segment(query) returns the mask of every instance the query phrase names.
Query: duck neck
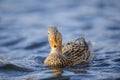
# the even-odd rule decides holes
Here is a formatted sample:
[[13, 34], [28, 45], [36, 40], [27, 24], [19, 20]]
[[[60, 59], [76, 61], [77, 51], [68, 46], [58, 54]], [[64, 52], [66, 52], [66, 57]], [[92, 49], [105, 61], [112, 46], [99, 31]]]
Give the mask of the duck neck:
[[57, 46], [56, 48], [51, 48], [51, 53], [55, 53], [60, 54], [62, 53], [62, 48]]

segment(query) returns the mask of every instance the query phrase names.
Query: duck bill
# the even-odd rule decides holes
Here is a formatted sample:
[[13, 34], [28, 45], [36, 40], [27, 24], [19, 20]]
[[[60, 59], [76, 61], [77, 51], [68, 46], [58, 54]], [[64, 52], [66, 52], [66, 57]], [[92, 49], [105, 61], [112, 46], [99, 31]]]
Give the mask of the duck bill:
[[56, 36], [53, 36], [51, 40], [52, 40], [52, 48], [54, 48], [58, 46], [57, 40]]

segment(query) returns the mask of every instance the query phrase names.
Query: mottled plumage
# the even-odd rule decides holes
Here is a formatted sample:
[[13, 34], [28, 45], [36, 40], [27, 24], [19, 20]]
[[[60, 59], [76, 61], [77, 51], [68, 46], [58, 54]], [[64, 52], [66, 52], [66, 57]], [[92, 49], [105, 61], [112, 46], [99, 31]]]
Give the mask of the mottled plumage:
[[69, 42], [62, 45], [62, 36], [60, 32], [58, 31], [56, 27], [50, 27], [48, 31], [49, 32], [48, 37], [49, 42], [51, 47], [51, 51], [48, 56], [45, 60], [44, 62], [47, 66], [60, 67], [69, 66], [73, 66], [84, 62], [88, 62], [92, 60], [93, 54], [93, 50], [92, 45], [90, 41], [87, 43], [83, 37], [79, 38], [80, 39], [77, 39], [74, 41]]
[[87, 62], [91, 60], [93, 56], [93, 52], [92, 45], [90, 41], [89, 40], [88, 44], [82, 36], [81, 38], [77, 39], [74, 41], [69, 42], [63, 45], [62, 50], [62, 54], [66, 56], [67, 56], [68, 60], [69, 58], [71, 62], [72, 60], [73, 64], [73, 65], [80, 64], [82, 62]]

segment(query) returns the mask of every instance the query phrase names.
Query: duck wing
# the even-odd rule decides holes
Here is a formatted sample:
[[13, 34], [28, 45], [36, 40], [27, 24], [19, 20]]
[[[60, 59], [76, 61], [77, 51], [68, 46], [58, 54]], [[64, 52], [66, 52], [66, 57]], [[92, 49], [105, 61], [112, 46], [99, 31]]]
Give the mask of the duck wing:
[[90, 49], [92, 48], [88, 48], [92, 46], [91, 45], [85, 41], [84, 37], [81, 37], [73, 41], [67, 43], [63, 45], [62, 50], [62, 54], [64, 55], [69, 59], [75, 64], [78, 64], [84, 61], [88, 62], [86, 61], [90, 61], [88, 60], [91, 55], [92, 51]]

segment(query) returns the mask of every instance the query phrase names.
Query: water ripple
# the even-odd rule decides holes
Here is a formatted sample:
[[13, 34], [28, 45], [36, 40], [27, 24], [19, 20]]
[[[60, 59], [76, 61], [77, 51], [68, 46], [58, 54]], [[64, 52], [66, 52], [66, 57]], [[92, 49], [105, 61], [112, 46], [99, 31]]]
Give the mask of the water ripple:
[[24, 48], [27, 49], [34, 49], [39, 48], [46, 45], [48, 43], [46, 42], [41, 42], [37, 43], [34, 43]]

